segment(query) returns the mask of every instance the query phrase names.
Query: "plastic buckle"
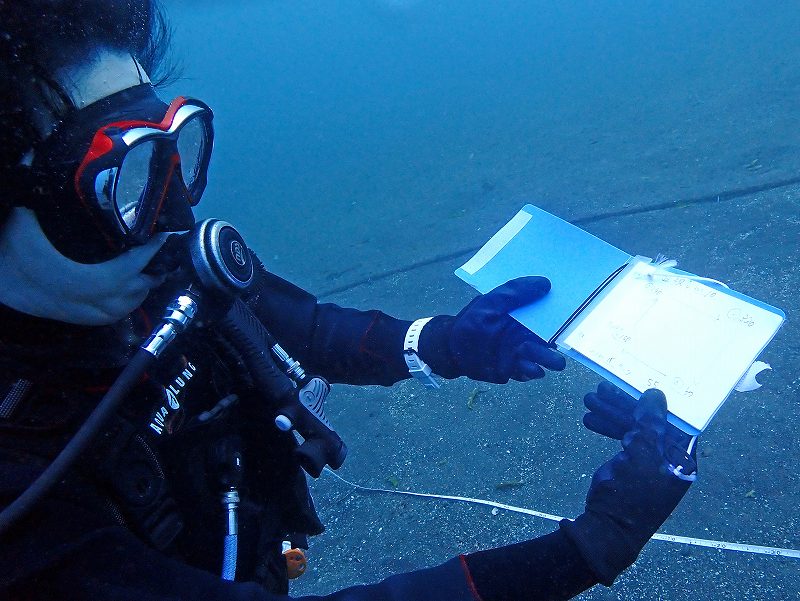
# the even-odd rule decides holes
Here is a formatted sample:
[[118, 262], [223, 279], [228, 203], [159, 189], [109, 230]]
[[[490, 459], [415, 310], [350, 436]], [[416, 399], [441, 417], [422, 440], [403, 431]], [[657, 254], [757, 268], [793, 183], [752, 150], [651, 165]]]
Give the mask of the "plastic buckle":
[[432, 388], [440, 388], [440, 385], [433, 376], [431, 368], [423, 361], [419, 357], [416, 353], [407, 349], [404, 353], [404, 358], [410, 373], [415, 379], [419, 381], [427, 387]]
[[426, 387], [439, 389], [440, 385], [433, 376], [431, 368], [417, 355], [420, 334], [423, 328], [432, 318], [428, 317], [414, 321], [409, 328], [406, 334], [403, 345], [403, 355], [410, 374], [417, 380], [423, 383]]

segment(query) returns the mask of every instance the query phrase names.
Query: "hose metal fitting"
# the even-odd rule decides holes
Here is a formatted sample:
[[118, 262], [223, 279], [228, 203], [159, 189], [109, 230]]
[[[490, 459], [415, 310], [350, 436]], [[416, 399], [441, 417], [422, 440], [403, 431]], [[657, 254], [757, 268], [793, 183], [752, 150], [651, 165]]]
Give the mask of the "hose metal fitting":
[[299, 362], [292, 358], [279, 344], [275, 343], [271, 349], [277, 358], [283, 363], [286, 372], [293, 380], [302, 382], [305, 379], [306, 375]]
[[187, 328], [196, 315], [198, 307], [196, 300], [187, 293], [183, 293], [168, 305], [161, 322], [141, 347], [145, 351], [158, 358], [172, 341]]
[[227, 511], [228, 516], [228, 530], [227, 534], [230, 536], [238, 534], [238, 527], [237, 510], [240, 502], [240, 498], [236, 488], [231, 488], [222, 494], [222, 503]]

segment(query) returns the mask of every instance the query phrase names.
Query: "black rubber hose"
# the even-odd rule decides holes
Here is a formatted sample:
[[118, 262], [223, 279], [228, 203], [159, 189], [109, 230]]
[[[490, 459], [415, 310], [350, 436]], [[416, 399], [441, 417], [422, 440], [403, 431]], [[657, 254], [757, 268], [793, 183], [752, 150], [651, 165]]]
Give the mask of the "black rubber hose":
[[[337, 470], [341, 466], [347, 454], [347, 447], [318, 409], [305, 406], [298, 396], [299, 392], [290, 378], [278, 368], [272, 358], [270, 349], [276, 342], [274, 338], [244, 302], [237, 298], [223, 318], [217, 320], [216, 326], [240, 355], [256, 386], [266, 398], [272, 400], [270, 407], [291, 421], [291, 427], [304, 439], [297, 449], [297, 454], [300, 464], [312, 477], [317, 478], [326, 464]], [[316, 396], [321, 405], [323, 397]]]
[[0, 513], [0, 536], [4, 535], [14, 524], [25, 516], [64, 476], [67, 471], [86, 449], [113, 415], [131, 390], [140, 380], [144, 373], [155, 359], [154, 355], [140, 348], [132, 359], [126, 366], [100, 402], [67, 445], [44, 471], [21, 495]]
[[274, 339], [243, 301], [236, 299], [226, 314], [216, 322], [216, 326], [241, 355], [256, 384], [268, 397], [282, 402], [295, 396], [292, 380], [276, 366], [270, 354], [270, 347], [275, 344]]

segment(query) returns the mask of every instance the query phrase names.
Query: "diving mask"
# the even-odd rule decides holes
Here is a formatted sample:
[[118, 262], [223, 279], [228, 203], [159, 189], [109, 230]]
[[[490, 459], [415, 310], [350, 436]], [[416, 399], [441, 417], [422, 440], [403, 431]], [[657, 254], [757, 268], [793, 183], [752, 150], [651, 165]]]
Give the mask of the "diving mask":
[[32, 171], [44, 182], [37, 201], [31, 206], [36, 212], [43, 229], [56, 247], [68, 257], [84, 262], [101, 262], [128, 248], [146, 243], [156, 232], [189, 230], [194, 224], [193, 207], [199, 202], [205, 188], [213, 141], [212, 112], [205, 103], [191, 98], [179, 97], [167, 105], [158, 98], [150, 84], [143, 84], [112, 95], [71, 114], [35, 149]]

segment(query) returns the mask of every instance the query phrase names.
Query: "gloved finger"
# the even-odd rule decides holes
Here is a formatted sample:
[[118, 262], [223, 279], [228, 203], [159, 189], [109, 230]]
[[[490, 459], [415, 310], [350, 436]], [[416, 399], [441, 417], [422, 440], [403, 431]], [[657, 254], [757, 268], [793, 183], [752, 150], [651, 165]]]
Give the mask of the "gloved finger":
[[590, 412], [583, 415], [583, 423], [588, 429], [598, 434], [617, 440], [622, 440], [627, 431], [629, 431], [629, 425], [616, 419], [610, 418], [594, 412]]
[[629, 453], [636, 463], [642, 463], [663, 462], [665, 449], [665, 434], [667, 423], [667, 405], [666, 398], [663, 392], [657, 389], [648, 389], [639, 400], [633, 412], [634, 421], [633, 428], [623, 436], [623, 446]]
[[518, 361], [527, 361], [536, 363], [547, 369], [555, 371], [562, 371], [566, 366], [566, 359], [562, 354], [546, 346], [546, 344], [532, 334], [530, 335], [537, 339], [524, 342], [518, 346], [515, 352], [515, 356]]
[[668, 442], [665, 452], [665, 457], [668, 463], [673, 466], [678, 467], [683, 475], [687, 475], [696, 474], [698, 470], [697, 457], [696, 453], [697, 445], [696, 440], [690, 451], [688, 448], [688, 440], [682, 444], [676, 441]]
[[608, 402], [620, 407], [621, 408], [628, 408], [632, 411], [637, 402], [635, 398], [626, 393], [613, 384], [603, 379], [598, 385], [597, 394]]
[[667, 402], [666, 397], [662, 391], [658, 389], [652, 388], [645, 391], [640, 398], [634, 409], [634, 418], [636, 422], [644, 428], [659, 425], [661, 430], [665, 428], [667, 413]]
[[534, 379], [542, 379], [545, 375], [545, 371], [541, 366], [534, 362], [523, 360], [518, 363], [514, 372], [511, 376], [511, 379], [522, 382], [525, 382]]
[[[615, 422], [619, 431], [626, 432], [632, 428], [634, 424], [633, 411], [636, 404], [636, 400], [612, 385], [605, 382], [598, 385], [598, 393], [590, 392], [584, 396], [584, 404], [589, 411], [598, 415], [606, 420]], [[609, 389], [613, 389], [614, 395], [608, 396]], [[621, 439], [622, 435], [613, 437]]]
[[539, 276], [527, 276], [512, 280], [501, 285], [480, 297], [474, 301], [474, 307], [484, 310], [489, 309], [502, 314], [506, 314], [518, 308], [532, 303], [546, 295], [552, 286], [547, 278]]
[[[685, 448], [687, 447], [692, 436], [671, 423], [667, 422], [665, 429], [665, 439], [669, 442]], [[696, 449], [696, 444], [694, 448]]]
[[632, 426], [633, 420], [633, 411], [636, 404], [636, 400], [629, 396], [612, 398], [604, 397], [598, 393], [594, 392], [589, 392], [584, 397], [584, 405], [590, 411], [597, 412], [607, 416], [616, 416], [618, 420], [622, 420]]
[[[696, 453], [696, 438], [689, 449], [689, 443], [693, 438], [667, 421], [668, 407], [665, 395], [662, 391], [655, 389], [648, 389], [642, 396], [634, 414], [640, 433], [633, 445], [638, 445], [648, 434], [650, 438], [648, 445], [657, 450], [656, 454], [662, 468], [666, 467], [667, 471], [675, 475], [682, 480], [689, 481], [696, 477], [697, 468]], [[681, 475], [676, 472], [676, 467]]]

